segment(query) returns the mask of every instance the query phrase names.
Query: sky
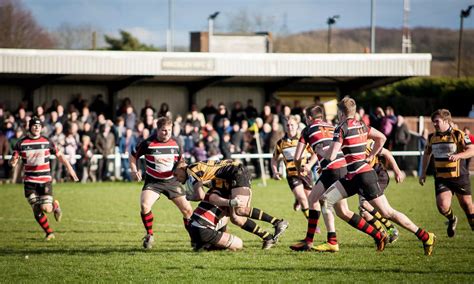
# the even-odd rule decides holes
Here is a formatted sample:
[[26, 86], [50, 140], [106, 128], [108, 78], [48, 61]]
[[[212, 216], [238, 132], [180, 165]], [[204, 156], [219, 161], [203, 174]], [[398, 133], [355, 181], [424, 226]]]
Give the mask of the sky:
[[[23, 6], [30, 11], [41, 26], [53, 31], [63, 24], [68, 24], [73, 26], [88, 25], [98, 29], [108, 35], [117, 36], [119, 30], [126, 30], [143, 42], [163, 47], [166, 43], [166, 35], [169, 25], [169, 2], [173, 3], [173, 29], [174, 46], [189, 46], [189, 32], [194, 31], [208, 31], [208, 16], [216, 11], [221, 11], [215, 22], [215, 32], [225, 32], [228, 28], [230, 19], [235, 19], [238, 14], [244, 12], [252, 19], [260, 16], [272, 23], [270, 32], [277, 33], [284, 30], [290, 33], [327, 29], [326, 18], [336, 15], [340, 16], [334, 28], [370, 27], [371, 0], [22, 0]], [[457, 30], [460, 24], [460, 11], [474, 4], [474, 0], [410, 0], [409, 27], [436, 27]], [[403, 0], [375, 0], [375, 23], [376, 27], [397, 28], [403, 27]], [[464, 19], [464, 28], [474, 28], [474, 8], [471, 16]]]

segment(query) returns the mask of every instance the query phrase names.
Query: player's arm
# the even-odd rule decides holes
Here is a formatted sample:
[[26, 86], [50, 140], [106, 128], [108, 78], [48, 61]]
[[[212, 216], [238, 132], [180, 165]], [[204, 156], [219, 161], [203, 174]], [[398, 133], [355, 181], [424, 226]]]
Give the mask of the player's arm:
[[137, 181], [141, 181], [142, 179], [141, 170], [140, 172], [137, 168], [137, 159], [131, 152], [129, 155], [129, 162], [132, 175], [134, 176]]
[[278, 145], [276, 145], [275, 148], [271, 161], [271, 166], [273, 174], [273, 178], [276, 180], [281, 180], [281, 179], [278, 168], [278, 159], [280, 155], [280, 153]]
[[466, 144], [464, 151], [459, 153], [454, 154], [449, 156], [449, 160], [452, 161], [456, 161], [462, 159], [468, 159], [474, 156], [474, 145], [472, 144], [468, 144], [467, 146]]
[[192, 192], [191, 194], [186, 196], [186, 198], [190, 201], [200, 201], [204, 199], [205, 195], [205, 194], [202, 183], [198, 181], [199, 182], [195, 182], [192, 186]]
[[222, 197], [217, 194], [214, 193], [209, 196], [209, 202], [217, 206], [222, 207], [242, 207], [245, 205], [244, 202], [237, 197], [233, 199], [229, 199], [225, 198]]
[[427, 143], [425, 147], [424, 152], [422, 159], [422, 163], [421, 170], [419, 178], [419, 184], [423, 186], [426, 180], [426, 173], [432, 153], [432, 149], [430, 143], [429, 143], [431, 135], [430, 135], [428, 139]]
[[370, 127], [368, 133], [368, 138], [374, 140], [374, 145], [372, 150], [365, 160], [369, 162], [372, 161], [375, 157], [382, 149], [387, 139], [383, 133], [372, 127]]
[[21, 145], [21, 140], [17, 142], [13, 148], [13, 152], [12, 157], [8, 162], [10, 166], [14, 169], [17, 166], [19, 158], [20, 158], [20, 152], [21, 148], [20, 143]]
[[322, 143], [319, 143], [316, 148], [317, 153], [321, 156], [330, 161], [332, 161], [337, 157], [337, 153], [341, 150], [342, 144], [341, 142], [337, 141], [333, 141], [327, 150], [323, 150], [323, 146]]
[[58, 151], [57, 150], [56, 156], [59, 161], [63, 164], [65, 165], [67, 171], [74, 181], [79, 181], [79, 179], [75, 171], [72, 166], [69, 162], [65, 157], [62, 152]]
[[394, 170], [396, 182], [399, 183], [403, 181], [405, 177], [405, 174], [401, 171], [392, 154], [388, 149], [384, 148], [382, 148], [380, 155], [382, 155], [387, 161], [390, 167]]
[[300, 139], [300, 140], [297, 145], [295, 152], [294, 160], [297, 171], [300, 172], [305, 169], [303, 169], [301, 168], [301, 164], [302, 162], [304, 149], [306, 148], [306, 143], [304, 142]]

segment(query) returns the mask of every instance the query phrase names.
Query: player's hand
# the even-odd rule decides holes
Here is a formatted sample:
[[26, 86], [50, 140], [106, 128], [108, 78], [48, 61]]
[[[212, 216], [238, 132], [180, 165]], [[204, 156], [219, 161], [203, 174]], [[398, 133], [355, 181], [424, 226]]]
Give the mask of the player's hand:
[[9, 163], [12, 168], [15, 168], [17, 164], [19, 159], [17, 159], [11, 158]]
[[135, 171], [137, 172], [132, 172], [132, 173], [136, 180], [140, 182], [142, 180], [142, 176], [140, 171]]
[[79, 180], [79, 179], [76, 173], [74, 172], [73, 171], [70, 175], [75, 182], [78, 182]]
[[398, 172], [396, 172], [395, 175], [395, 179], [397, 183], [399, 183], [403, 182], [406, 176], [404, 172], [400, 171]]
[[419, 181], [420, 185], [422, 185], [423, 186], [426, 180], [426, 175], [422, 175], [419, 177]]
[[242, 200], [240, 200], [237, 196], [236, 198], [229, 200], [229, 206], [232, 207], [242, 207], [244, 205]]
[[451, 155], [448, 157], [450, 161], [457, 161], [461, 159], [460, 155], [458, 154], [453, 154], [455, 155]]
[[277, 173], [273, 175], [273, 179], [277, 180], [281, 180], [281, 177], [279, 173]]
[[367, 156], [365, 160], [366, 162], [370, 164], [371, 162], [375, 157], [375, 156], [371, 154]]

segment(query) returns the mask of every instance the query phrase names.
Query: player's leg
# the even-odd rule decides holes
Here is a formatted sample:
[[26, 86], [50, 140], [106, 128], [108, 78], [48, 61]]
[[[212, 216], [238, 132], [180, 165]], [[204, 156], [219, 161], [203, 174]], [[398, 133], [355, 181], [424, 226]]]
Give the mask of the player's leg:
[[378, 230], [382, 232], [386, 232], [389, 238], [389, 242], [392, 243], [396, 241], [399, 237], [399, 233], [397, 229], [392, 222], [382, 216], [363, 196], [359, 195], [359, 204], [360, 214], [367, 222], [373, 226]]
[[31, 205], [34, 216], [36, 220], [46, 234], [45, 240], [50, 240], [54, 239], [54, 234], [52, 229], [49, 225], [48, 219], [41, 207], [41, 197], [36, 190], [36, 185], [32, 184], [25, 184], [25, 196], [29, 204]]
[[301, 206], [302, 207], [301, 210], [305, 217], [308, 218], [309, 210], [308, 200], [307, 197], [303, 184], [298, 184], [300, 185], [295, 186], [292, 190], [294, 196], [297, 201]]
[[444, 216], [448, 220], [447, 233], [448, 237], [454, 237], [457, 224], [457, 218], [454, 214], [451, 206], [453, 194], [451, 190], [444, 186], [442, 187], [438, 187], [436, 191], [436, 200], [437, 208], [440, 214]]
[[276, 242], [273, 235], [265, 230], [256, 223], [251, 219], [246, 217], [239, 216], [236, 214], [230, 213], [230, 219], [233, 224], [248, 232], [257, 236], [262, 239], [263, 244], [262, 245], [262, 249], [269, 249], [274, 246]]
[[154, 214], [153, 216], [152, 208], [153, 204], [161, 197], [159, 193], [149, 189], [144, 189], [141, 193], [140, 199], [141, 213], [140, 211], [142, 221], [146, 231], [146, 234], [143, 241], [143, 245], [145, 249], [151, 249], [154, 243], [153, 228]]
[[472, 201], [472, 196], [471, 194], [467, 195], [464, 195], [456, 193], [457, 198], [459, 203], [461, 207], [465, 213], [471, 228], [471, 230], [474, 230], [474, 207]]
[[423, 242], [425, 253], [425, 255], [431, 255], [432, 253], [436, 238], [434, 234], [427, 231], [419, 227], [415, 224], [404, 214], [392, 208], [384, 194], [378, 197], [369, 201], [382, 215], [384, 217], [393, 221], [404, 228], [413, 233], [417, 236], [417, 238]]
[[234, 251], [241, 250], [243, 247], [243, 241], [238, 237], [234, 235], [228, 233], [222, 232], [222, 236], [218, 242], [214, 245]]
[[189, 234], [190, 221], [191, 215], [192, 217], [193, 210], [190, 203], [186, 198], [184, 195], [183, 196], [179, 196], [172, 199], [171, 198], [172, 201], [178, 208], [182, 214], [183, 218], [183, 223], [185, 228], [188, 232]]

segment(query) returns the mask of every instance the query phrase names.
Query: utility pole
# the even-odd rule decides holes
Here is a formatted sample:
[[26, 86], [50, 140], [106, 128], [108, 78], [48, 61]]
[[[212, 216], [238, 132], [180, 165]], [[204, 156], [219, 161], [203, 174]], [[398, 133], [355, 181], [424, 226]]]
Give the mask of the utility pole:
[[174, 22], [173, 1], [173, 0], [168, 0], [168, 24], [167, 37], [167, 41], [166, 48], [167, 52], [173, 52], [174, 50], [174, 34], [173, 36], [174, 30], [173, 24]]
[[457, 74], [457, 78], [460, 78], [460, 73], [462, 57], [462, 44], [463, 24], [463, 19], [469, 17], [471, 9], [474, 7], [474, 5], [470, 5], [466, 10], [461, 10], [460, 17], [460, 26], [459, 35], [458, 54]]
[[377, 0], [371, 0], [371, 36], [370, 34], [371, 41], [370, 53], [375, 53], [375, 13], [375, 1]]
[[332, 29], [331, 28], [336, 22], [336, 20], [341, 16], [337, 15], [333, 15], [335, 16], [330, 17], [327, 19], [328, 29], [327, 52], [330, 53], [331, 53], [331, 33]]

